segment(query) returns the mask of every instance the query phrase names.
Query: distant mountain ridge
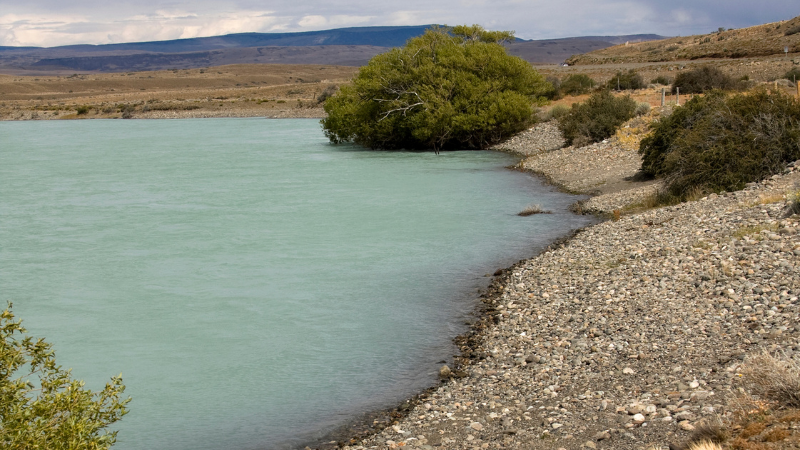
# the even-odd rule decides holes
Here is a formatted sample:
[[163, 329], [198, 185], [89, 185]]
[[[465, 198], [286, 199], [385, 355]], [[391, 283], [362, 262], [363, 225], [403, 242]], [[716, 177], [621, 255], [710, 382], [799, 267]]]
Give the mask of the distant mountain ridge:
[[[74, 71], [109, 72], [160, 70], [172, 68], [195, 68], [229, 64], [321, 64], [359, 66], [365, 64], [370, 58], [391, 48], [402, 46], [409, 39], [420, 35], [433, 25], [357, 27], [294, 33], [241, 33], [219, 36], [147, 42], [93, 45], [73, 45], [47, 48], [37, 47], [0, 47], [0, 73], [37, 73]], [[609, 47], [619, 43], [661, 39], [661, 35], [599, 36], [527, 41], [520, 39], [508, 44], [509, 52], [533, 63], [559, 63], [573, 55]]]

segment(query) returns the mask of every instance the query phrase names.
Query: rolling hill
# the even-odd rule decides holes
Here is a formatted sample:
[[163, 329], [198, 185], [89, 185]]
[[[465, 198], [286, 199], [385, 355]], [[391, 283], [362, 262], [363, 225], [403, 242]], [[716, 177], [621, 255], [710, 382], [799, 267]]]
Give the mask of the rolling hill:
[[[0, 47], [0, 73], [15, 74], [36, 74], [82, 72], [104, 73], [198, 68], [234, 64], [313, 64], [361, 66], [372, 57], [393, 47], [401, 46], [410, 38], [421, 34], [431, 25], [388, 27], [359, 27], [296, 33], [243, 33], [220, 36], [162, 41], [97, 45], [76, 45], [46, 48], [30, 47]], [[662, 38], [656, 35], [631, 35], [627, 36], [596, 36], [541, 40], [518, 40], [507, 45], [510, 53], [536, 64], [551, 64], [560, 63], [572, 55], [605, 48], [623, 42], [635, 42]]]
[[678, 61], [708, 59], [727, 59], [761, 57], [777, 55], [783, 56], [786, 49], [790, 53], [800, 53], [800, 16], [789, 20], [764, 24], [746, 28], [726, 30], [722, 29], [713, 33], [683, 37], [674, 37], [652, 42], [629, 43], [595, 50], [585, 54], [577, 54], [567, 60], [570, 65], [618, 64]]

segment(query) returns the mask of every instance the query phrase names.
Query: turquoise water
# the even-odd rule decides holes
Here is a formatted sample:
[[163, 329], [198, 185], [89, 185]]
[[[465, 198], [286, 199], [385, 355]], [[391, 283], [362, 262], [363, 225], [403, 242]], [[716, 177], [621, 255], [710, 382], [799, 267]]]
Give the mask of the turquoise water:
[[[14, 301], [14, 310], [32, 335], [46, 337], [55, 347], [58, 361], [95, 390], [120, 371], [133, 399], [130, 413], [117, 425], [119, 450], [170, 450], [284, 448], [313, 440], [365, 410], [386, 406], [434, 382], [439, 363], [455, 353], [450, 339], [463, 330], [486, 274], [532, 254], [547, 243], [590, 220], [566, 212], [575, 198], [554, 191], [526, 174], [505, 169], [515, 158], [494, 152], [450, 152], [446, 153], [376, 152], [328, 144], [315, 120], [205, 119], [200, 120], [0, 122], [0, 301]], [[531, 203], [538, 203], [555, 214], [520, 217], [515, 214]]]

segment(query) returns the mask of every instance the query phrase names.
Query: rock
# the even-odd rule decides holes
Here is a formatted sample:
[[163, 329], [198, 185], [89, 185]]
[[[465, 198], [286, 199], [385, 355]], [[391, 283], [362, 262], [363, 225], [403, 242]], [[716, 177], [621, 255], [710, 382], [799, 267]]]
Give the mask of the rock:
[[597, 447], [597, 446], [594, 442], [590, 441], [586, 441], [583, 445], [583, 447], [589, 448], [592, 449], [596, 449]]
[[635, 373], [636, 372], [632, 369], [633, 368], [627, 367], [623, 369], [623, 374], [625, 374], [630, 375]]
[[679, 421], [678, 425], [681, 429], [687, 431], [691, 431], [695, 430], [695, 427], [687, 420], [685, 420], [680, 422]]
[[481, 423], [477, 422], [472, 422], [469, 427], [477, 431], [481, 431], [483, 429], [483, 425]]
[[608, 430], [605, 431], [602, 431], [595, 434], [593, 438], [597, 441], [600, 441], [612, 438]]
[[635, 414], [632, 419], [634, 423], [635, 423], [639, 424], [644, 422], [645, 420], [645, 419], [644, 415], [640, 414]]
[[447, 365], [443, 365], [439, 370], [439, 377], [444, 379], [449, 377], [453, 374], [451, 370]]

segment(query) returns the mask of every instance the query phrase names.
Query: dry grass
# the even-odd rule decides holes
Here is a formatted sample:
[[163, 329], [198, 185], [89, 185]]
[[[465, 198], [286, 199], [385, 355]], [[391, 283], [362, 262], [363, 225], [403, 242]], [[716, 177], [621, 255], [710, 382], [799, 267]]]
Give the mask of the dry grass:
[[633, 63], [686, 60], [694, 60], [704, 58], [738, 58], [751, 56], [782, 55], [784, 47], [788, 47], [791, 53], [800, 52], [800, 33], [786, 33], [800, 25], [800, 16], [790, 20], [766, 24], [735, 30], [720, 31], [707, 34], [619, 45], [571, 57], [567, 60], [571, 65], [576, 64]]
[[235, 65], [210, 68], [127, 73], [26, 76], [0, 75], [0, 119], [30, 118], [32, 114], [40, 118], [77, 118], [78, 108], [89, 108], [80, 118], [120, 117], [120, 108], [131, 105], [139, 112], [146, 106], [148, 111], [184, 111], [199, 110], [217, 113], [229, 111], [248, 111], [255, 115], [266, 115], [272, 110], [306, 108], [319, 105], [318, 99], [323, 93], [349, 81], [358, 69], [353, 67], [310, 65]]
[[528, 216], [538, 214], [548, 214], [552, 212], [543, 210], [540, 204], [532, 204], [525, 207], [522, 211], [517, 214], [520, 216]]
[[733, 237], [737, 239], [741, 239], [747, 236], [755, 236], [756, 240], [762, 240], [763, 238], [762, 232], [765, 231], [773, 231], [773, 232], [778, 230], [778, 224], [763, 224], [765, 225], [747, 226], [741, 227], [733, 233]]
[[800, 363], [788, 357], [776, 357], [767, 353], [763, 353], [752, 358], [746, 362], [745, 369], [742, 373], [746, 390], [764, 400], [771, 401], [785, 407], [800, 408]]

